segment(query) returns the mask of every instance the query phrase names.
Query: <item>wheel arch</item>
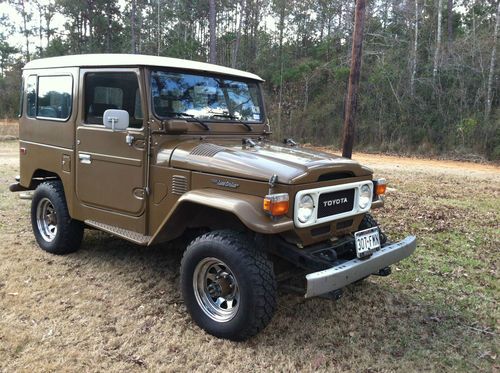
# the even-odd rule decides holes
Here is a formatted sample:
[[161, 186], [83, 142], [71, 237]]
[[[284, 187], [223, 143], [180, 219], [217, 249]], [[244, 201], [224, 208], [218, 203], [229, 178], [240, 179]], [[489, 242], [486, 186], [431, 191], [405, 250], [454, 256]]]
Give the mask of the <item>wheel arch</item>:
[[31, 177], [29, 185], [29, 189], [34, 190], [41, 183], [48, 180], [61, 180], [61, 178], [57, 173], [43, 169], [39, 168], [35, 170], [34, 170]]
[[272, 220], [262, 211], [262, 197], [248, 195], [215, 189], [203, 189], [188, 192], [182, 195], [152, 237], [150, 244], [167, 241], [179, 237], [187, 228], [232, 229], [240, 230], [247, 229], [257, 233], [274, 234], [293, 229], [293, 221], [286, 216], [278, 220]]
[[[74, 208], [73, 204], [74, 200], [73, 195], [73, 190], [74, 186], [72, 177], [72, 173], [66, 173], [64, 172], [60, 173], [42, 168], [35, 168], [31, 174], [31, 177], [27, 180], [26, 184], [28, 185], [27, 190], [35, 190], [41, 183], [49, 181], [60, 181], [62, 186], [67, 206], [71, 217], [74, 218]], [[24, 183], [21, 177], [21, 185]]]

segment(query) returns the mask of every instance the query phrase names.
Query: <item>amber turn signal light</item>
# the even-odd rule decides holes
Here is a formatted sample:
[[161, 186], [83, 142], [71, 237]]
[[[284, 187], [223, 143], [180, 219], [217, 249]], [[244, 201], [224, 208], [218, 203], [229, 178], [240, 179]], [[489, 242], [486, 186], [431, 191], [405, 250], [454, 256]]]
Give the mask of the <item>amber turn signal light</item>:
[[288, 212], [289, 208], [289, 197], [288, 193], [281, 193], [275, 194], [268, 195], [264, 198], [263, 203], [263, 208], [269, 215], [274, 216], [279, 216], [284, 215]]
[[375, 194], [378, 196], [383, 195], [386, 193], [387, 183], [385, 179], [377, 179], [375, 185]]

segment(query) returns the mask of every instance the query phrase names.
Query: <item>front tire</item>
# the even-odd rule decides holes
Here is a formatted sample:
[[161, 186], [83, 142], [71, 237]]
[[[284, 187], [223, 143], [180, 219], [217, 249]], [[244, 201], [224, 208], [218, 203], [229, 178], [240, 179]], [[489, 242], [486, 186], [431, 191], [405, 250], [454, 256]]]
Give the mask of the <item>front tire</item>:
[[61, 255], [73, 252], [79, 249], [82, 241], [84, 229], [83, 223], [71, 218], [69, 214], [66, 202], [62, 182], [58, 181], [50, 181], [41, 183], [36, 189], [33, 196], [31, 208], [31, 219], [33, 231], [38, 244], [43, 250], [53, 254]]
[[367, 213], [364, 217], [359, 226], [359, 230], [370, 229], [368, 228], [377, 227], [379, 230], [380, 238], [380, 242], [383, 246], [387, 241], [387, 237], [385, 233], [383, 232], [378, 223], [373, 217], [371, 214]]
[[215, 231], [203, 235], [195, 239], [187, 248], [181, 263], [181, 288], [185, 304], [194, 321], [203, 329], [216, 337], [239, 341], [245, 340], [256, 334], [266, 327], [271, 320], [276, 307], [276, 281], [274, 275], [272, 263], [263, 252], [255, 248], [255, 244], [241, 233], [230, 231]]

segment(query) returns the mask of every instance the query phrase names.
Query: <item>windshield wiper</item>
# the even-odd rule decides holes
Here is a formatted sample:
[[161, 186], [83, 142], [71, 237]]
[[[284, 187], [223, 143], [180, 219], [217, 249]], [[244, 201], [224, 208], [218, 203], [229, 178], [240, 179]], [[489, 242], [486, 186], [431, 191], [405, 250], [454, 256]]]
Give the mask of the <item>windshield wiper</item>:
[[175, 115], [179, 117], [187, 117], [192, 119], [202, 126], [205, 130], [210, 130], [209, 126], [205, 123], [199, 119], [194, 116], [194, 115], [182, 112], [167, 112], [166, 115]]
[[221, 117], [231, 119], [236, 121], [242, 124], [246, 127], [248, 131], [252, 131], [253, 130], [251, 126], [247, 123], [243, 121], [236, 116], [229, 114], [225, 113], [221, 113], [219, 114], [212, 114], [212, 117]]

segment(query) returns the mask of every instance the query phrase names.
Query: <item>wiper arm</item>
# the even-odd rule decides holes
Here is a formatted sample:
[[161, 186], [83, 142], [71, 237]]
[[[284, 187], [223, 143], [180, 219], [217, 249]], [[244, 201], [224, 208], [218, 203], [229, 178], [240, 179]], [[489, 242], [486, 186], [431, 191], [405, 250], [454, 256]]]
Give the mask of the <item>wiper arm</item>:
[[220, 117], [232, 119], [242, 124], [246, 127], [248, 131], [252, 131], [253, 130], [251, 126], [247, 123], [243, 121], [237, 117], [233, 115], [224, 113], [220, 113], [222, 114], [213, 114], [212, 117]]
[[179, 117], [187, 117], [192, 119], [202, 126], [205, 130], [210, 130], [209, 126], [205, 123], [199, 119], [194, 116], [194, 115], [182, 112], [167, 112], [166, 115], [175, 115]]

